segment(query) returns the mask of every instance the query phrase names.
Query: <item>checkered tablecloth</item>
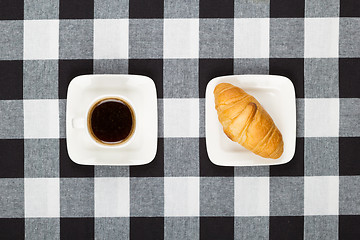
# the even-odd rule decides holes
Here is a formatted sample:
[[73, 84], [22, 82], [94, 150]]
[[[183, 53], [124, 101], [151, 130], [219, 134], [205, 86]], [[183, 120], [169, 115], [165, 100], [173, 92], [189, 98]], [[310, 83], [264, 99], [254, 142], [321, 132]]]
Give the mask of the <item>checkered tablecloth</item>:
[[[150, 0], [0, 0], [0, 239], [192, 239], [360, 239], [360, 1], [352, 0]], [[75, 76], [95, 73], [126, 73], [147, 75], [155, 81], [158, 95], [159, 130], [157, 155], [153, 162], [145, 166], [131, 167], [80, 166], [70, 160], [67, 153], [65, 131], [66, 93], [69, 82]], [[267, 167], [217, 167], [210, 162], [206, 153], [204, 123], [206, 85], [213, 77], [233, 74], [277, 74], [287, 76], [295, 84], [297, 111], [297, 136], [295, 157], [286, 165]]]

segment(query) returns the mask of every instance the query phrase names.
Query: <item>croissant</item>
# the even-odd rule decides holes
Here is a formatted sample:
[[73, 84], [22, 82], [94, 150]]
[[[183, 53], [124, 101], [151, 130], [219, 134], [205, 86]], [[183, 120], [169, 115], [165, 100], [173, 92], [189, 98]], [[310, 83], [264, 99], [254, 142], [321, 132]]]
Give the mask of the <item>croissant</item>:
[[280, 132], [270, 116], [256, 99], [252, 96], [248, 94], [243, 90], [228, 83], [220, 83], [214, 88], [215, 103], [215, 107], [217, 111], [219, 120], [223, 127], [224, 133], [233, 141], [237, 142], [247, 149], [262, 157], [276, 159], [282, 155], [283, 151], [283, 140]]

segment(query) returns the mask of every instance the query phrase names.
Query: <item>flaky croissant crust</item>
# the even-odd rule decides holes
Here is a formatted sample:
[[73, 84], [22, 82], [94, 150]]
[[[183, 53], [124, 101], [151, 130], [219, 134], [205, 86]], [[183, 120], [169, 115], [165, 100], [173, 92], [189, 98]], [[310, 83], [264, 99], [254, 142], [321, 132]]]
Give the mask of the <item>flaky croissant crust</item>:
[[277, 159], [282, 155], [284, 143], [280, 132], [270, 116], [256, 99], [252, 96], [248, 94], [243, 90], [228, 83], [220, 83], [214, 88], [215, 106], [218, 114], [218, 118], [223, 127], [224, 133], [233, 141], [237, 142], [252, 152], [265, 158]]

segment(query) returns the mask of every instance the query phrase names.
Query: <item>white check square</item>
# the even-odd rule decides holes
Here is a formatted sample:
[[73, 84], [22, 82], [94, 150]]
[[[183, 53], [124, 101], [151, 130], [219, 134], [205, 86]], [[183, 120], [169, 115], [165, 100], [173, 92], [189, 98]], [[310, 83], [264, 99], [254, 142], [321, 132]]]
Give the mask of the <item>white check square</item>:
[[234, 204], [234, 208], [235, 216], [269, 216], [269, 204], [270, 200], [269, 193], [269, 177], [235, 177], [234, 181], [235, 195]]
[[243, 18], [241, 19], [235, 19], [234, 26], [234, 58], [269, 58], [269, 18]]
[[114, 178], [95, 178], [95, 217], [129, 217], [130, 211], [130, 185], [129, 178], [125, 177], [118, 177]]
[[200, 182], [198, 177], [166, 177], [164, 180], [164, 187], [165, 205], [164, 210], [165, 216], [199, 216], [199, 194]]
[[25, 202], [25, 217], [60, 217], [60, 186], [58, 178], [25, 178], [24, 183], [25, 196], [24, 194]]
[[164, 137], [199, 137], [199, 99], [189, 99], [163, 99], [164, 107]]
[[94, 59], [128, 59], [129, 45], [129, 19], [94, 19]]
[[305, 121], [304, 119], [305, 125], [305, 137], [339, 137], [339, 98], [315, 98], [313, 99], [305, 99]]
[[305, 58], [337, 58], [339, 55], [339, 18], [305, 18], [305, 41], [304, 52]]
[[339, 176], [315, 176], [313, 177], [305, 177], [304, 182], [304, 215], [339, 215]]
[[59, 53], [59, 20], [24, 20], [24, 60], [39, 59], [58, 59]]
[[198, 58], [199, 54], [199, 19], [164, 19], [164, 58]]
[[59, 138], [59, 103], [57, 99], [51, 100], [47, 99], [45, 100], [24, 100], [24, 138]]

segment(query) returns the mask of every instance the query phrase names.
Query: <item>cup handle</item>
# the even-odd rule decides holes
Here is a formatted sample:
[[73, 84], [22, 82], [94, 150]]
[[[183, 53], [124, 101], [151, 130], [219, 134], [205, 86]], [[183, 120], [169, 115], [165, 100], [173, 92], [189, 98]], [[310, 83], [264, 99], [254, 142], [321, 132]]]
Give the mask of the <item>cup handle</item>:
[[72, 120], [72, 127], [75, 128], [85, 128], [85, 119], [83, 118], [75, 118], [73, 119]]

